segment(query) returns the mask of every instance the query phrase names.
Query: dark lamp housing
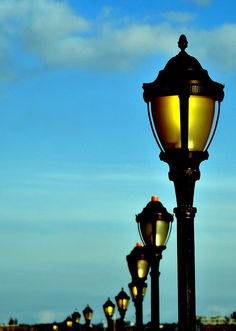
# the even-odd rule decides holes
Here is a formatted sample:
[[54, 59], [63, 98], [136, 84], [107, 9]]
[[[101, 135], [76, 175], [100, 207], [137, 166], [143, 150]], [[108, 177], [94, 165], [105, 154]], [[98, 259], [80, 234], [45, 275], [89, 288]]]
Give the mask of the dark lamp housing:
[[103, 308], [105, 315], [108, 318], [112, 318], [113, 314], [114, 314], [115, 306], [111, 300], [110, 299], [109, 297], [108, 300], [104, 303]]
[[168, 240], [170, 232], [171, 226], [170, 226], [173, 220], [173, 215], [167, 212], [166, 208], [162, 204], [157, 197], [152, 197], [152, 199], [143, 210], [140, 214], [136, 215], [136, 221], [137, 221], [140, 234], [142, 240], [146, 246], [161, 247], [165, 246]]
[[147, 285], [144, 281], [143, 283], [138, 285], [134, 282], [131, 282], [129, 285], [130, 292], [132, 299], [135, 302], [139, 297], [144, 298], [146, 292], [147, 286]]
[[66, 318], [65, 322], [67, 327], [70, 328], [73, 326], [73, 321], [71, 317], [70, 316]]
[[142, 244], [138, 243], [128, 256], [126, 256], [127, 261], [129, 270], [133, 281], [135, 282], [140, 281], [145, 281], [147, 277], [149, 270], [149, 265], [147, 248], [142, 246]]
[[123, 288], [121, 290], [115, 298], [117, 306], [120, 311], [125, 311], [127, 310], [130, 298], [126, 293]]
[[83, 311], [83, 313], [85, 320], [91, 321], [93, 316], [93, 311], [89, 306], [88, 304], [87, 306]]
[[[188, 43], [185, 36], [181, 34], [178, 44], [181, 50], [178, 55], [170, 59], [163, 70], [160, 71], [155, 81], [143, 84], [144, 94], [144, 101], [148, 104], [149, 118], [154, 136], [161, 150], [161, 151], [174, 150], [200, 151], [207, 150], [212, 140], [215, 133], [220, 111], [220, 103], [224, 97], [224, 85], [213, 81], [209, 76], [207, 71], [203, 69], [197, 59], [189, 55], [185, 51]], [[215, 112], [215, 102], [218, 101], [218, 112], [216, 116]], [[215, 123], [213, 131], [212, 129], [213, 123]], [[149, 103], [152, 107], [150, 112]]]
[[77, 323], [77, 325], [80, 321], [81, 314], [77, 311], [76, 311], [71, 315], [72, 317], [72, 319], [73, 323]]

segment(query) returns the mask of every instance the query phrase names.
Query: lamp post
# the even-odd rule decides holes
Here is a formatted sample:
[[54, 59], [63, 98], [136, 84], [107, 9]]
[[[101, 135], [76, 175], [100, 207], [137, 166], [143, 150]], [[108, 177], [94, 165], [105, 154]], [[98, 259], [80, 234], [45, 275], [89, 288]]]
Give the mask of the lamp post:
[[52, 325], [52, 330], [54, 331], [58, 331], [58, 323], [55, 321]]
[[[157, 143], [161, 150], [160, 159], [169, 164], [169, 179], [174, 182], [177, 206], [174, 210], [177, 220], [178, 279], [179, 331], [195, 331], [196, 325], [195, 281], [194, 242], [194, 219], [196, 211], [193, 205], [195, 182], [200, 179], [200, 163], [208, 158], [208, 149], [216, 131], [220, 112], [220, 102], [224, 99], [223, 85], [213, 81], [201, 66], [197, 59], [187, 54], [185, 50], [188, 44], [185, 35], [181, 35], [178, 44], [180, 51], [178, 55], [169, 60], [165, 67], [159, 74], [154, 82], [143, 84], [145, 102], [148, 104], [148, 112], [152, 130]], [[218, 111], [215, 111], [215, 102], [218, 102]]]
[[117, 329], [118, 327], [120, 331], [123, 331], [124, 329], [124, 320], [125, 316], [128, 306], [130, 298], [124, 290], [123, 287], [121, 290], [115, 298], [117, 306], [120, 316], [120, 321], [119, 326], [117, 323]]
[[141, 243], [137, 243], [136, 247], [132, 250], [130, 254], [126, 256], [127, 261], [130, 273], [133, 281], [129, 284], [130, 293], [135, 306], [136, 314], [136, 330], [142, 330], [143, 324], [143, 299], [146, 291], [147, 285], [145, 282], [149, 271], [149, 267], [148, 254], [146, 247], [143, 247]]
[[148, 250], [149, 256], [149, 261], [151, 268], [151, 320], [152, 330], [159, 330], [160, 319], [159, 308], [159, 274], [160, 276], [159, 267], [160, 261], [162, 257], [162, 251], [166, 248], [166, 244], [168, 240], [171, 228], [171, 222], [173, 221], [173, 217], [166, 209], [159, 200], [157, 196], [153, 196], [152, 199], [143, 210], [141, 213], [136, 216], [136, 220], [138, 224], [139, 232], [142, 240], [146, 246]]
[[72, 318], [72, 325], [74, 330], [78, 330], [80, 327], [80, 321], [81, 315], [78, 311], [74, 311], [71, 316]]
[[107, 319], [107, 325], [108, 331], [113, 331], [113, 322], [112, 318], [114, 313], [115, 307], [114, 303], [110, 300], [110, 298], [108, 298], [108, 300], [104, 303], [103, 307], [104, 313]]
[[71, 316], [68, 316], [65, 320], [64, 322], [65, 328], [66, 329], [72, 328], [73, 324], [73, 321]]
[[88, 304], [85, 309], [84, 308], [83, 313], [85, 321], [86, 328], [89, 328], [90, 326], [91, 321], [93, 316], [93, 311], [89, 306]]

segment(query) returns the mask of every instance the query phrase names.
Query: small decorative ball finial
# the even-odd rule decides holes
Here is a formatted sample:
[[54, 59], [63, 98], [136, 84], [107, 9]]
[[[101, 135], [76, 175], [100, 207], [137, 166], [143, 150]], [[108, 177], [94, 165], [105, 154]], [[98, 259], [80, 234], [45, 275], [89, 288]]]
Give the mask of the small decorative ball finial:
[[178, 45], [178, 47], [182, 50], [180, 51], [185, 51], [185, 50], [188, 46], [188, 42], [186, 36], [182, 34], [179, 38]]

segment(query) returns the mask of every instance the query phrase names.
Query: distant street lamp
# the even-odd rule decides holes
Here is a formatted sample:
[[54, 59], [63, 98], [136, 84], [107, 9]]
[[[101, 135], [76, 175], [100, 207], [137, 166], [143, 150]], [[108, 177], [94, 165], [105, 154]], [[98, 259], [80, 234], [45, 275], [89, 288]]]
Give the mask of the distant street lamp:
[[110, 300], [110, 298], [108, 298], [108, 300], [104, 303], [103, 307], [104, 313], [107, 319], [107, 327], [108, 331], [113, 331], [113, 322], [112, 318], [114, 313], [115, 307], [114, 303]]
[[71, 316], [72, 318], [72, 325], [74, 330], [76, 330], [80, 328], [80, 321], [81, 315], [78, 311], [74, 311]]
[[117, 324], [117, 328], [121, 331], [125, 330], [124, 329], [124, 320], [125, 316], [128, 306], [130, 298], [124, 290], [123, 287], [121, 290], [115, 298], [117, 307], [120, 314], [120, 322], [121, 323]]
[[130, 293], [135, 306], [136, 314], [136, 330], [142, 330], [143, 326], [143, 299], [146, 291], [147, 285], [145, 282], [149, 271], [149, 267], [148, 254], [146, 247], [143, 247], [141, 243], [137, 243], [136, 247], [132, 250], [130, 254], [126, 256], [127, 261], [129, 269], [132, 279], [132, 281], [129, 285]]
[[[177, 240], [178, 262], [178, 290], [179, 324], [179, 331], [196, 331], [195, 283], [194, 240], [194, 219], [196, 211], [193, 205], [195, 182], [200, 179], [200, 163], [208, 158], [208, 149], [214, 136], [218, 122], [220, 111], [220, 102], [224, 99], [223, 85], [211, 80], [206, 70], [203, 69], [197, 59], [185, 53], [188, 43], [185, 35], [181, 35], [178, 44], [180, 51], [178, 55], [169, 60], [164, 69], [160, 71], [154, 82], [143, 84], [145, 102], [148, 104], [148, 114], [152, 130], [157, 143], [161, 150], [160, 159], [169, 164], [169, 179], [174, 182], [177, 203], [177, 207], [174, 211], [177, 218]], [[215, 112], [215, 101], [218, 101], [218, 111]]]
[[70, 316], [68, 316], [65, 321], [65, 324], [67, 328], [72, 328], [73, 324], [72, 317]]
[[52, 325], [52, 330], [54, 331], [58, 331], [58, 323], [56, 322], [55, 321]]
[[159, 200], [157, 196], [153, 196], [152, 199], [143, 210], [141, 213], [136, 216], [136, 222], [137, 220], [140, 235], [143, 242], [145, 244], [148, 251], [149, 261], [151, 268], [151, 322], [153, 330], [159, 330], [160, 319], [159, 306], [159, 274], [160, 276], [159, 267], [160, 261], [162, 257], [162, 251], [166, 248], [166, 244], [168, 240], [170, 232], [171, 226], [170, 226], [173, 220], [173, 216], [169, 213]]
[[88, 304], [85, 309], [83, 311], [84, 318], [85, 320], [85, 324], [88, 329], [90, 326], [91, 321], [93, 316], [93, 311], [89, 306]]

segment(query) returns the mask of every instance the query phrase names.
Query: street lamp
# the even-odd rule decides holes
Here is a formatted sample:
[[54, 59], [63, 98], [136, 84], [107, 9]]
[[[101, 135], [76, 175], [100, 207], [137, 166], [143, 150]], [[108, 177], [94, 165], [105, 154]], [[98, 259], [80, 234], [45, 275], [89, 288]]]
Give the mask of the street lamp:
[[151, 268], [151, 322], [153, 331], [159, 329], [160, 316], [159, 311], [159, 274], [160, 276], [159, 267], [160, 261], [162, 257], [162, 251], [166, 248], [166, 244], [168, 240], [171, 228], [171, 224], [173, 220], [173, 215], [167, 212], [166, 208], [162, 204], [159, 200], [157, 196], [153, 196], [150, 202], [146, 206], [141, 213], [136, 216], [136, 222], [137, 220], [140, 235], [143, 242], [146, 246], [149, 256], [149, 261]]
[[[196, 211], [193, 205], [195, 182], [200, 179], [200, 163], [208, 158], [208, 149], [214, 136], [218, 122], [220, 111], [220, 104], [224, 97], [223, 85], [213, 81], [201, 66], [197, 59], [187, 54], [185, 50], [188, 43], [185, 35], [181, 35], [178, 44], [180, 51], [178, 55], [169, 60], [164, 69], [160, 71], [154, 83], [143, 83], [145, 101], [148, 105], [148, 114], [154, 136], [161, 150], [160, 159], [169, 164], [169, 179], [174, 182], [177, 203], [177, 207], [174, 211], [177, 218], [177, 239], [178, 261], [178, 290], [179, 324], [180, 331], [195, 331], [196, 318], [195, 287], [194, 237], [194, 218]], [[218, 102], [218, 110], [215, 111], [215, 102]]]
[[52, 330], [54, 331], [58, 331], [58, 323], [56, 322], [55, 321], [52, 325]]
[[85, 321], [86, 327], [89, 328], [90, 326], [91, 321], [93, 316], [93, 311], [89, 306], [88, 304], [85, 309], [84, 308], [83, 313]]
[[64, 322], [67, 329], [68, 328], [72, 328], [73, 325], [73, 321], [71, 316], [68, 316]]
[[124, 290], [123, 287], [121, 290], [115, 298], [118, 310], [120, 314], [120, 323], [119, 325], [117, 324], [118, 329], [122, 331], [124, 330], [124, 320], [125, 316], [128, 306], [130, 298]]
[[112, 318], [114, 313], [115, 307], [114, 303], [110, 300], [110, 298], [108, 298], [108, 300], [104, 303], [103, 307], [104, 313], [107, 319], [108, 329], [108, 331], [113, 331], [113, 322]]
[[78, 311], [74, 311], [71, 316], [72, 318], [72, 325], [74, 330], [79, 329], [80, 327], [80, 323], [79, 325], [80, 321], [81, 315]]
[[148, 254], [146, 247], [143, 247], [141, 243], [137, 243], [136, 247], [132, 250], [130, 254], [126, 256], [127, 261], [130, 273], [133, 281], [129, 284], [130, 293], [135, 306], [136, 312], [136, 327], [138, 330], [142, 330], [143, 324], [143, 307], [142, 305], [144, 296], [146, 291], [147, 285], [145, 282], [149, 271], [149, 267]]

